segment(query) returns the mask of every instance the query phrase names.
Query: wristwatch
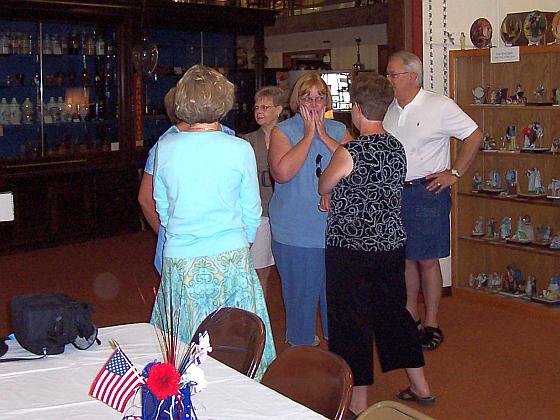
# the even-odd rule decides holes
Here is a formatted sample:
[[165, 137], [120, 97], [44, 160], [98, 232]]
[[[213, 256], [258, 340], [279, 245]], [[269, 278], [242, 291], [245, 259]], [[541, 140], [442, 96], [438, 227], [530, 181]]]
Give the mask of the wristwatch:
[[450, 171], [452, 175], [456, 177], [456, 178], [460, 178], [460, 175], [457, 169], [452, 168]]

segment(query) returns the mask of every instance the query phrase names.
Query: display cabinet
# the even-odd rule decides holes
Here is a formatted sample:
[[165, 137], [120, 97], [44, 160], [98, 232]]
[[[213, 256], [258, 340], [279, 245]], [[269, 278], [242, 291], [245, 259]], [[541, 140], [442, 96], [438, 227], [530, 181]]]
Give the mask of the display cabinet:
[[[164, 97], [168, 90], [176, 84], [187, 69], [195, 64], [201, 64], [215, 68], [236, 85], [236, 97], [233, 108], [221, 122], [239, 133], [246, 133], [255, 129], [252, 110], [254, 93], [263, 83], [265, 78], [264, 59], [264, 26], [274, 24], [274, 12], [269, 10], [252, 9], [185, 3], [171, 3], [160, 0], [154, 0], [146, 4], [145, 24], [150, 41], [156, 44], [158, 51], [158, 64], [154, 72], [141, 78], [141, 82], [136, 84], [136, 96], [140, 88], [142, 99], [142, 110], [141, 127], [135, 126], [136, 147], [146, 152], [169, 126], [163, 103]], [[245, 50], [238, 45], [239, 36], [253, 37], [254, 55], [254, 68], [249, 69]]]
[[58, 24], [35, 22], [8, 21], [2, 20], [0, 24], [0, 122], [2, 128], [0, 147], [0, 160], [9, 167], [11, 162], [34, 162], [53, 157], [66, 159], [119, 150], [118, 125], [118, 98], [119, 80], [116, 43], [116, 29], [86, 25]]
[[64, 0], [6, 0], [0, 3], [0, 190], [13, 193], [15, 221], [0, 224], [0, 254], [60, 244], [137, 230], [141, 227], [137, 203], [138, 174], [132, 154], [131, 61], [128, 52], [135, 36], [135, 23], [138, 19], [139, 9], [133, 2], [124, 0], [107, 0], [76, 2]]
[[[463, 174], [453, 190], [452, 233], [452, 266], [454, 286], [527, 298], [548, 287], [551, 279], [560, 273], [560, 249], [551, 246], [551, 238], [560, 233], [560, 210], [559, 189], [554, 190], [555, 180], [560, 179], [560, 153], [551, 152], [554, 141], [560, 138], [560, 102], [553, 92], [560, 88], [560, 45], [520, 47], [519, 61], [503, 63], [491, 63], [489, 49], [451, 51], [450, 56], [451, 91], [455, 100], [479, 125], [485, 135], [484, 149], [479, 152], [470, 170]], [[454, 142], [453, 154], [457, 154], [461, 142]], [[511, 232], [504, 222], [507, 217], [511, 218]]]

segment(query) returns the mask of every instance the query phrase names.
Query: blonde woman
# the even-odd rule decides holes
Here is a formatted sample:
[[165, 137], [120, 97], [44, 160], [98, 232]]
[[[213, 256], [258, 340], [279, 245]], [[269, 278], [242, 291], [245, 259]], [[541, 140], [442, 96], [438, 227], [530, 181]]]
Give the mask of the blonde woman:
[[281, 279], [286, 316], [286, 341], [292, 345], [319, 345], [319, 338], [315, 335], [317, 307], [320, 306], [323, 336], [328, 337], [326, 318], [325, 269], [324, 259], [326, 214], [319, 211], [318, 179], [323, 168], [329, 163], [332, 154], [341, 141], [348, 141], [352, 138], [342, 123], [324, 118], [325, 112], [333, 108], [329, 88], [317, 73], [306, 73], [295, 83], [290, 98], [290, 108], [296, 113], [293, 117], [278, 124], [272, 131], [268, 158], [272, 175], [275, 180], [275, 190], [269, 206], [269, 211], [272, 233], [272, 250]]
[[243, 136], [253, 147], [256, 157], [262, 208], [261, 224], [258, 229], [255, 241], [251, 249], [252, 259], [266, 296], [267, 281], [270, 271], [270, 266], [274, 265], [274, 260], [271, 248], [271, 234], [268, 213], [268, 207], [273, 191], [273, 180], [270, 173], [267, 156], [270, 142], [271, 131], [277, 123], [284, 106], [285, 98], [284, 90], [275, 86], [268, 86], [261, 89], [255, 94], [254, 117], [260, 128]]
[[234, 98], [234, 85], [215, 70], [197, 64], [189, 69], [178, 83], [175, 95], [175, 113], [179, 119], [187, 123], [188, 127], [178, 133], [170, 134], [159, 140], [156, 152], [154, 176], [154, 198], [161, 223], [166, 229], [163, 262], [162, 280], [152, 315], [152, 323], [163, 328], [161, 311], [171, 305], [163, 300], [172, 297], [174, 309], [180, 308], [179, 339], [188, 342], [204, 317], [222, 306], [237, 307], [256, 313], [266, 324], [266, 347], [256, 377], [260, 378], [268, 365], [275, 357], [274, 343], [265, 301], [259, 281], [250, 261], [249, 245], [253, 242], [260, 222], [261, 208], [254, 151], [246, 141], [222, 132], [218, 121], [230, 111]]

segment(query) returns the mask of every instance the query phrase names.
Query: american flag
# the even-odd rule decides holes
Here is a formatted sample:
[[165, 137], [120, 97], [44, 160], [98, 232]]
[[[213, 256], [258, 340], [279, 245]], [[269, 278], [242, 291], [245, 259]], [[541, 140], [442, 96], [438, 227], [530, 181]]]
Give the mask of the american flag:
[[90, 395], [100, 400], [122, 413], [124, 410], [128, 401], [134, 394], [136, 390], [144, 381], [137, 370], [118, 347], [110, 357], [93, 382], [90, 389]]

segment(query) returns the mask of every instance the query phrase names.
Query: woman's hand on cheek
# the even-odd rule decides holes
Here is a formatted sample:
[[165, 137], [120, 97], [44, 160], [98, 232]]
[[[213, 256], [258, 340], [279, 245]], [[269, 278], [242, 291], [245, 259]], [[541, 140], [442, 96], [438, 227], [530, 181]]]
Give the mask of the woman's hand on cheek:
[[309, 110], [304, 106], [300, 106], [300, 113], [304, 122], [304, 136], [308, 136], [313, 137], [315, 133], [315, 122], [314, 117], [311, 111]]
[[315, 115], [315, 127], [319, 135], [322, 139], [326, 137], [328, 135], [327, 134], [324, 123], [324, 117], [326, 108], [322, 107], [321, 109], [314, 111]]

